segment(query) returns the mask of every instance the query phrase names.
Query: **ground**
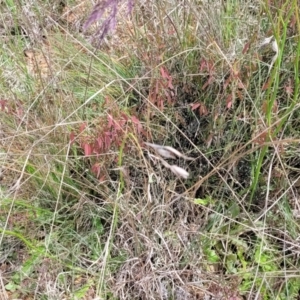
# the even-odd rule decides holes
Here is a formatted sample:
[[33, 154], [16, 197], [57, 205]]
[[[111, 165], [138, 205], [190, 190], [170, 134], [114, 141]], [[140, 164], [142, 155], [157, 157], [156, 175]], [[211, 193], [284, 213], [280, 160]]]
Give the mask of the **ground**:
[[1, 45], [0, 122], [1, 175], [0, 180], [0, 291], [1, 299], [140, 299], [300, 299], [299, 252], [299, 219], [300, 213], [299, 190], [299, 84], [300, 30], [299, 7], [297, 1], [174, 1], [104, 1], [93, 7], [89, 1], [34, 1], [22, 4], [14, 1], [0, 2], [3, 21], [0, 30], [3, 41]]

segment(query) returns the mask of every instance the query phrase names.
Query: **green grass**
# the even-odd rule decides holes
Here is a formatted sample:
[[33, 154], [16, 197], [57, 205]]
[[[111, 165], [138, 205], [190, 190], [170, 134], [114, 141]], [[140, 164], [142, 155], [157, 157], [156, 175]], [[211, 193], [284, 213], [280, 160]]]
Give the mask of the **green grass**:
[[[298, 299], [300, 294], [299, 273], [299, 132], [299, 93], [300, 21], [297, 1], [201, 1], [149, 1], [144, 6], [137, 2], [129, 18], [123, 6], [119, 7], [119, 22], [114, 33], [97, 50], [93, 26], [84, 32], [79, 30], [92, 8], [82, 2], [72, 1], [60, 5], [36, 0], [31, 4], [6, 1], [0, 4], [3, 22], [0, 32], [4, 39], [0, 47], [0, 119], [0, 226], [1, 293], [5, 299], [204, 299], [210, 296], [214, 299]], [[144, 142], [172, 147], [194, 160], [162, 158], [157, 151], [149, 148]], [[173, 164], [189, 172], [188, 179], [178, 177], [171, 170]], [[272, 34], [277, 45], [271, 43], [261, 46]]]

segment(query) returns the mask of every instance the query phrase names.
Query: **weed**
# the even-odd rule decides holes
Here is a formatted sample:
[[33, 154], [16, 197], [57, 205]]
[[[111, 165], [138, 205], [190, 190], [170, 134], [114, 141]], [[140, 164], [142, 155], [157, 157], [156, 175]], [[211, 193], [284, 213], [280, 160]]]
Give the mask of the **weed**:
[[1, 45], [0, 121], [0, 233], [1, 293], [5, 299], [252, 299], [296, 299], [299, 295], [299, 149], [299, 9], [297, 1], [172, 1], [101, 1], [93, 7], [86, 1], [62, 1], [53, 3], [36, 0], [22, 4], [12, 0], [0, 4], [3, 22], [0, 31], [4, 41]]

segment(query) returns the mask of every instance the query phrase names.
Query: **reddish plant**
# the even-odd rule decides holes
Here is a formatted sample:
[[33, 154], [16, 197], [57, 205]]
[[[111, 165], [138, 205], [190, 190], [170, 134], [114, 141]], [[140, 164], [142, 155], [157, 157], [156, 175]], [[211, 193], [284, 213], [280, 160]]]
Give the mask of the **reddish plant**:
[[198, 103], [193, 103], [191, 104], [191, 108], [194, 112], [194, 110], [198, 110], [200, 116], [204, 116], [208, 115], [208, 110], [204, 102], [196, 102]]
[[[84, 156], [89, 158], [92, 162], [91, 172], [102, 181], [104, 177], [100, 170], [101, 170], [99, 159], [100, 155], [106, 154], [111, 150], [118, 151], [124, 142], [124, 153], [131, 151], [131, 146], [130, 139], [128, 139], [128, 134], [130, 133], [136, 136], [137, 139], [141, 141], [146, 135], [141, 122], [136, 116], [127, 114], [120, 110], [117, 104], [114, 103], [110, 98], [106, 98], [107, 114], [105, 118], [101, 117], [93, 129], [88, 128], [87, 123], [83, 122], [79, 127], [77, 131], [72, 131], [70, 135], [70, 141], [73, 145], [75, 143], [82, 149]], [[113, 160], [118, 159], [114, 155]]]
[[16, 101], [16, 102], [12, 100], [0, 99], [0, 112], [3, 112], [14, 117], [15, 117], [16, 121], [20, 122], [24, 114], [24, 109], [22, 104], [20, 101]]
[[160, 71], [161, 77], [154, 80], [154, 81], [150, 89], [149, 97], [149, 101], [155, 105], [162, 111], [164, 110], [165, 104], [171, 105], [174, 101], [175, 94], [175, 90], [172, 82], [173, 80], [172, 76], [170, 74], [167, 69], [168, 68], [161, 66]]
[[200, 72], [203, 72], [208, 74], [208, 79], [206, 83], [202, 86], [202, 90], [204, 90], [215, 81], [215, 68], [213, 62], [209, 60], [203, 58], [200, 62]]

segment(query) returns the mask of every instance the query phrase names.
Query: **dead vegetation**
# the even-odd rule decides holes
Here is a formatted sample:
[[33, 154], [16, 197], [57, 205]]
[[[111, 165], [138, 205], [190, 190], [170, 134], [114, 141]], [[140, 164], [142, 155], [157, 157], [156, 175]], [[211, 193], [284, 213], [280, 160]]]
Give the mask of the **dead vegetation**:
[[[159, 1], [137, 1], [128, 15], [127, 1], [104, 1], [100, 21], [91, 12], [95, 11], [88, 1], [55, 1], [51, 3], [35, 0], [22, 5], [13, 1], [0, 3], [3, 22], [0, 29], [4, 42], [1, 46], [0, 143], [1, 154], [0, 201], [0, 289], [1, 299], [298, 299], [299, 295], [299, 112], [299, 8], [296, 1]], [[99, 45], [99, 35], [105, 30], [105, 36]]]

